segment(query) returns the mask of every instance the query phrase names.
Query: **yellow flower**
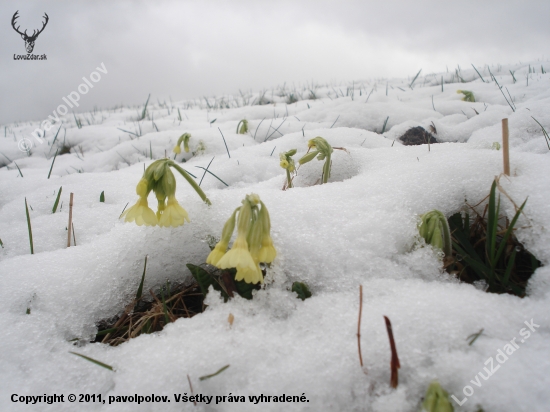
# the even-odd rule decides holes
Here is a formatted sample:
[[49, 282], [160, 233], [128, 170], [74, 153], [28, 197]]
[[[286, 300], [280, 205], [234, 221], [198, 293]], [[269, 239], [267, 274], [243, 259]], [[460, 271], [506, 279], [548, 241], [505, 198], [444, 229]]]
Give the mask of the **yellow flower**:
[[140, 197], [144, 197], [146, 198], [148, 194], [148, 183], [147, 179], [143, 178], [138, 182], [138, 184], [136, 187], [136, 192]]
[[216, 244], [215, 248], [211, 251], [206, 260], [206, 263], [211, 265], [216, 266], [219, 261], [224, 255], [227, 251], [228, 243], [222, 240]]
[[155, 226], [157, 223], [157, 218], [153, 210], [148, 207], [148, 202], [146, 197], [140, 197], [136, 204], [123, 213], [121, 217], [125, 217], [125, 222], [131, 222], [135, 221], [138, 226], [144, 225], [149, 226]]
[[236, 280], [243, 280], [247, 283], [263, 283], [263, 278], [260, 267], [254, 260], [248, 249], [248, 245], [244, 234], [239, 234], [233, 245], [232, 249], [228, 252], [218, 261], [216, 266], [222, 269], [235, 268], [237, 269]]
[[171, 226], [176, 227], [184, 224], [185, 221], [189, 222], [190, 221], [187, 213], [184, 208], [180, 206], [176, 199], [174, 195], [168, 196], [167, 206], [162, 213], [158, 225], [166, 227]]
[[277, 254], [272, 241], [271, 237], [268, 235], [263, 237], [261, 244], [261, 248], [259, 252], [259, 262], [269, 263], [273, 262]]
[[289, 168], [289, 162], [285, 159], [280, 161], [280, 166], [285, 169]]
[[181, 153], [181, 149], [180, 145], [176, 145], [173, 149], [173, 152], [177, 154], [180, 154]]

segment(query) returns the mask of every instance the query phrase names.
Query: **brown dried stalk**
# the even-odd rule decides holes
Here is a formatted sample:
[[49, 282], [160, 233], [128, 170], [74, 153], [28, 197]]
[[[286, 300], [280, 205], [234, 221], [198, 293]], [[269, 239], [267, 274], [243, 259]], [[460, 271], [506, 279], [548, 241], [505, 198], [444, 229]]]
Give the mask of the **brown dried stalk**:
[[361, 367], [363, 367], [363, 362], [361, 349], [360, 336], [361, 323], [362, 311], [363, 294], [362, 293], [362, 285], [359, 286], [360, 298], [359, 306], [358, 327], [357, 334], [358, 350], [359, 358]]
[[390, 343], [391, 353], [392, 351], [390, 364], [391, 368], [391, 378], [390, 383], [393, 389], [398, 386], [398, 370], [400, 367], [400, 363], [398, 357], [395, 343], [393, 335], [391, 323], [388, 317], [384, 316], [385, 321]]

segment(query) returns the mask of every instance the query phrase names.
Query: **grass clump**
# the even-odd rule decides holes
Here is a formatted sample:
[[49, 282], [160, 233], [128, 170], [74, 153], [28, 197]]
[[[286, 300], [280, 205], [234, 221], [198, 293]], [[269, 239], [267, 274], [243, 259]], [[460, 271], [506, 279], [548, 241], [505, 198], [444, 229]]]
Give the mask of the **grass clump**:
[[[469, 283], [480, 282], [487, 284], [487, 292], [500, 293], [508, 293], [524, 297], [528, 280], [536, 269], [540, 266], [540, 262], [529, 252], [523, 247], [514, 234], [515, 227], [527, 201], [526, 199], [517, 210], [511, 221], [506, 218], [500, 216], [500, 197], [496, 196], [497, 180], [492, 184], [489, 196], [489, 200], [482, 213], [478, 213], [474, 207], [469, 207], [468, 211], [462, 215], [459, 211], [448, 219], [452, 240], [452, 258], [446, 263], [447, 271], [456, 275], [461, 280]], [[470, 218], [470, 210], [474, 216], [473, 222]]]

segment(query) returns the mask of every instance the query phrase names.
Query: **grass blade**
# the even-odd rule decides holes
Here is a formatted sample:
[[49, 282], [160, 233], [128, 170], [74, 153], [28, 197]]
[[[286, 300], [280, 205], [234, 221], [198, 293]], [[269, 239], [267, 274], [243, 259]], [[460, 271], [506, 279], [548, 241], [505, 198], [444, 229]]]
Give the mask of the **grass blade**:
[[503, 252], [505, 248], [507, 242], [513, 231], [513, 229], [525, 205], [527, 201], [527, 198], [520, 207], [514, 216], [508, 227], [506, 232], [501, 242], [498, 250], [495, 257], [495, 263], [499, 258]]
[[531, 116], [536, 123], [542, 128], [543, 134], [544, 136], [549, 149], [550, 151], [550, 137], [548, 133], [539, 121], [537, 120], [532, 116]]
[[54, 205], [52, 209], [52, 214], [55, 213], [56, 213], [60, 198], [62, 191], [62, 186], [61, 186], [58, 192], [56, 199], [54, 203]]
[[99, 201], [103, 203], [105, 202], [105, 195], [103, 190], [100, 195], [100, 199]]
[[498, 218], [498, 211], [496, 205], [496, 181], [493, 181], [490, 192], [488, 211], [487, 231], [486, 242], [486, 248], [488, 255], [490, 264], [492, 269], [494, 266], [494, 261], [496, 241], [496, 237]]
[[48, 175], [47, 179], [49, 179], [50, 178], [54, 163], [58, 154], [58, 150], [60, 149], [56, 149], [56, 152], [52, 161], [52, 162]]
[[146, 114], [146, 112], [148, 104], [150, 97], [150, 93], [149, 95], [143, 109], [141, 117], [139, 120], [143, 120], [145, 118]]
[[141, 281], [136, 294], [136, 301], [138, 301], [141, 297], [142, 295], [144, 282], [146, 271], [148, 256], [146, 255], [145, 259], [144, 268]]
[[413, 79], [409, 86], [411, 89], [412, 91], [413, 87], [412, 87], [422, 70], [421, 68], [419, 71]]
[[27, 218], [28, 230], [29, 234], [30, 248], [31, 254], [34, 254], [33, 241], [31, 224], [30, 217], [28, 209], [28, 206], [26, 198], [25, 198], [26, 218]]
[[220, 132], [226, 148], [228, 156], [230, 159], [230, 155], [227, 144], [226, 145], [226, 141], [222, 132], [220, 128], [218, 126], [218, 129]]
[[230, 365], [228, 364], [223, 367], [216, 372], [212, 374], [203, 376], [199, 378], [202, 381], [216, 376], [226, 370]]
[[114, 371], [113, 367], [109, 365], [102, 362], [96, 360], [90, 357], [74, 352], [70, 351], [69, 353], [73, 354], [82, 358], [89, 361], [90, 362], [107, 369], [113, 371]]
[[502, 280], [502, 286], [506, 288], [508, 284], [512, 269], [514, 265], [516, 254], [517, 253], [515, 248], [514, 248], [511, 256], [508, 262], [506, 270], [504, 276]]
[[482, 76], [474, 65], [472, 63], [472, 66], [479, 76], [481, 80], [485, 83], [485, 81]]
[[20, 175], [21, 175], [22, 178], [23, 176], [23, 175], [19, 167], [15, 161], [13, 163], [15, 164], [18, 170]]
[[382, 135], [385, 132], [389, 118], [389, 115], [385, 120], [384, 125], [383, 123], [383, 128], [381, 132]]
[[194, 167], [200, 168], [204, 170], [209, 173], [216, 178], [226, 186], [230, 186], [226, 183], [221, 179], [213, 173], [210, 171], [200, 166], [196, 166]]
[[122, 215], [126, 209], [127, 205], [128, 207], [129, 201], [125, 206], [119, 217], [119, 220], [122, 216]]

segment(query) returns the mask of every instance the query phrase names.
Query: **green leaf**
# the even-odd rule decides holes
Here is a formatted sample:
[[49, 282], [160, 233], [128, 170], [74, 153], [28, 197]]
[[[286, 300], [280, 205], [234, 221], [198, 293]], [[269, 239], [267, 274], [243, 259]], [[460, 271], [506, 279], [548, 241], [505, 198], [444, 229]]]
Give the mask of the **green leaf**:
[[202, 381], [216, 376], [226, 370], [230, 365], [228, 364], [223, 367], [216, 372], [212, 374], [203, 376], [199, 378]]
[[70, 351], [69, 353], [73, 354], [91, 362], [97, 365], [110, 370], [113, 371], [114, 371], [113, 367], [109, 365], [102, 362], [96, 360], [90, 357], [74, 352]]
[[214, 285], [214, 280], [212, 276], [204, 269], [198, 266], [189, 263], [185, 265], [190, 271], [194, 279], [196, 280], [200, 287], [203, 295], [206, 296], [210, 285]]
[[505, 289], [507, 287], [511, 273], [515, 261], [516, 253], [515, 247], [514, 249], [511, 256], [508, 261], [506, 269], [504, 276], [502, 280], [502, 285]]
[[312, 295], [307, 284], [300, 282], [293, 282], [291, 291], [297, 293], [297, 298], [304, 300], [311, 297]]
[[100, 197], [99, 201], [101, 202], [105, 202], [105, 195], [103, 190], [100, 195]]
[[240, 296], [246, 299], [251, 300], [252, 298], [252, 291], [255, 290], [259, 289], [259, 284], [250, 283], [246, 283], [243, 279], [239, 281], [235, 281], [235, 286]]
[[60, 188], [57, 195], [54, 205], [52, 209], [52, 214], [56, 212], [59, 202], [62, 190], [62, 187], [60, 187]]

